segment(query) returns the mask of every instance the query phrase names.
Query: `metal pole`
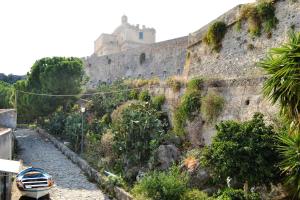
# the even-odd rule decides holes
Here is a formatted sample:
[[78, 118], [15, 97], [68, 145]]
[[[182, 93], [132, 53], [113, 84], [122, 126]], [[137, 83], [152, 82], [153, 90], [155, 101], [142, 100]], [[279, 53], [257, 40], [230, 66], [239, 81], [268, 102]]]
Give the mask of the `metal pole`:
[[81, 156], [83, 153], [83, 114], [84, 114], [82, 111], [82, 132], [81, 137], [82, 135], [81, 140]]

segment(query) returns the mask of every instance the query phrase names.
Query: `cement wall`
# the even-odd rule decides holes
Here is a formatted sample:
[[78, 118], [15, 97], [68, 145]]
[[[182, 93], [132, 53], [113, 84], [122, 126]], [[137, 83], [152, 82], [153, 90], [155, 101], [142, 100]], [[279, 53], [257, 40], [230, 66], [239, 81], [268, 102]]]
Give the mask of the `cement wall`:
[[[88, 84], [88, 88], [95, 88], [99, 82], [107, 82], [109, 83], [115, 80], [125, 78], [143, 78], [148, 79], [154, 77], [158, 77], [163, 79], [169, 76], [181, 74], [185, 63], [186, 49], [188, 41], [188, 37], [184, 37], [158, 43], [156, 43], [128, 50], [120, 53], [102, 56], [93, 55], [85, 59], [85, 70], [90, 79]], [[143, 55], [144, 53], [145, 60], [142, 59]]]
[[13, 109], [0, 109], [0, 126], [10, 128], [14, 128], [12, 129], [16, 128], [17, 116], [17, 114], [15, 110]]
[[[7, 128], [1, 128], [0, 126], [0, 158], [3, 159], [11, 160], [12, 159], [13, 145], [12, 134], [12, 130]], [[0, 200], [9, 200], [11, 195], [11, 175], [9, 174], [0, 173]]]
[[0, 128], [0, 158], [2, 159], [6, 159], [11, 160], [12, 158], [12, 150], [13, 146], [12, 141], [12, 130], [10, 129], [5, 128], [5, 129]]

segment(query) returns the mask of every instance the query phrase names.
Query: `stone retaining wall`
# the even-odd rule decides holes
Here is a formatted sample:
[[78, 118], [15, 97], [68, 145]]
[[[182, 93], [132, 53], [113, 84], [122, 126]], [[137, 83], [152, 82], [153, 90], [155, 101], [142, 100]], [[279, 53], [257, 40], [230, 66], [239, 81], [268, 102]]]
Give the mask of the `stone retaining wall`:
[[6, 127], [9, 128], [14, 128], [12, 129], [16, 128], [17, 116], [16, 110], [12, 109], [0, 109], [0, 126]]
[[117, 199], [120, 200], [133, 200], [133, 197], [123, 189], [116, 186], [113, 187], [115, 188], [109, 188], [111, 187], [104, 183], [108, 182], [107, 181], [107, 177], [106, 177], [90, 166], [85, 160], [81, 158], [75, 153], [58, 140], [53, 136], [48, 133], [44, 130], [40, 128], [37, 128], [37, 132], [43, 137], [46, 138], [52, 142], [57, 149], [58, 149], [67, 157], [74, 163], [79, 166], [82, 171], [86, 173], [86, 174], [100, 185], [105, 189], [110, 191], [114, 191]]

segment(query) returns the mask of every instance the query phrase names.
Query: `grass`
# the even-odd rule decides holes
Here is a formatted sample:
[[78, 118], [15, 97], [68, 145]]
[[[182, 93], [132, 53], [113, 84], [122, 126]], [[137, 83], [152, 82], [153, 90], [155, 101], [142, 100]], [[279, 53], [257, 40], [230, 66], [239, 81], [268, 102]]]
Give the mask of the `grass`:
[[178, 80], [177, 80], [173, 77], [169, 77], [166, 81], [166, 83], [168, 87], [173, 88], [171, 89], [175, 92], [179, 92], [182, 86], [182, 83]]
[[207, 45], [211, 46], [213, 51], [219, 52], [221, 50], [222, 46], [222, 41], [225, 35], [227, 30], [227, 26], [224, 22], [220, 21], [216, 21], [218, 22], [213, 23], [209, 28], [203, 39], [203, 40]]
[[248, 31], [250, 35], [254, 37], [259, 36], [261, 35], [262, 31], [266, 32], [269, 36], [273, 28], [276, 28], [276, 24], [278, 23], [278, 20], [275, 15], [275, 9], [274, 4], [272, 1], [268, 1], [264, 0], [266, 1], [260, 1], [256, 4], [247, 4], [242, 6], [240, 13], [237, 24], [238, 23], [240, 27], [242, 21], [247, 21], [248, 25]]
[[225, 102], [224, 98], [214, 91], [209, 91], [206, 96], [202, 98], [201, 107], [201, 112], [205, 118], [209, 123], [213, 122], [216, 120], [223, 110], [223, 109]]
[[161, 110], [163, 103], [164, 105], [165, 100], [165, 96], [163, 95], [159, 95], [152, 98], [152, 104], [155, 109], [160, 110]]
[[160, 84], [160, 80], [157, 78], [153, 78], [151, 79], [133, 79], [125, 80], [124, 83], [129, 86], [133, 88], [141, 87], [146, 86], [151, 86], [158, 85]]

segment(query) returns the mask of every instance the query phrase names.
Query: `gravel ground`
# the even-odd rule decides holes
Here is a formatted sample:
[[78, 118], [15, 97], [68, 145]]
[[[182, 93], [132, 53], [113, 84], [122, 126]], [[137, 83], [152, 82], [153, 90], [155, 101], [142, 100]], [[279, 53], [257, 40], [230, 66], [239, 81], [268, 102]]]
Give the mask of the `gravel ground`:
[[[40, 137], [39, 134], [32, 130], [26, 129], [18, 129], [15, 133], [17, 139], [19, 151], [18, 156], [19, 159], [23, 160], [24, 168], [30, 166], [43, 168], [46, 172], [53, 176], [55, 182], [55, 186], [51, 189], [50, 194], [50, 200], [79, 200], [83, 199], [94, 200], [109, 200], [105, 196], [99, 189], [96, 184], [89, 182], [86, 177], [77, 165], [74, 164], [57, 149], [53, 145], [50, 141]], [[21, 198], [19, 193], [16, 188], [13, 188], [13, 196], [12, 200], [30, 199], [28, 198]], [[49, 199], [47, 198], [40, 198], [40, 200], [45, 199]]]

